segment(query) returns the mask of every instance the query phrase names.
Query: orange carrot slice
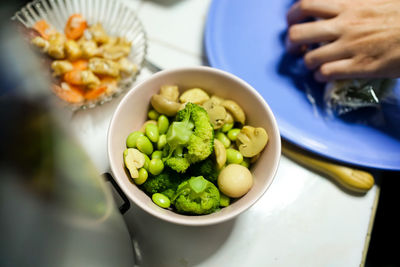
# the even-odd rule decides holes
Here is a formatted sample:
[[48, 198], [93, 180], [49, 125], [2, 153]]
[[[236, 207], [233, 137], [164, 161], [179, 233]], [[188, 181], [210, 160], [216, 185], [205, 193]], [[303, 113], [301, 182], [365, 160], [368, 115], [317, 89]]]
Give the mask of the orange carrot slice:
[[48, 40], [50, 35], [56, 33], [56, 30], [51, 26], [44, 20], [43, 19], [38, 21], [31, 27], [36, 30], [40, 35], [43, 38], [47, 40]]
[[67, 38], [75, 40], [81, 37], [87, 27], [87, 23], [85, 19], [79, 14], [74, 14], [69, 17], [64, 30]]
[[80, 88], [71, 85], [59, 86], [53, 83], [52, 88], [53, 92], [60, 98], [65, 101], [71, 103], [80, 103], [84, 101], [85, 99]]

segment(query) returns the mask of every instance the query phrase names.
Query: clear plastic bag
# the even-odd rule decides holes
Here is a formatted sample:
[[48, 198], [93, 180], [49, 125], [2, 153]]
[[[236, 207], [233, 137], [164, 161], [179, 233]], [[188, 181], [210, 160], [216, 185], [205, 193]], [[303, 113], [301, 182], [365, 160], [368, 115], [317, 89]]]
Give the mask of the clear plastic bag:
[[327, 83], [324, 94], [324, 101], [327, 113], [341, 116], [345, 114], [361, 108], [372, 107], [379, 108], [382, 100], [389, 96], [394, 86], [394, 81], [389, 79], [356, 79], [352, 80], [343, 80]]

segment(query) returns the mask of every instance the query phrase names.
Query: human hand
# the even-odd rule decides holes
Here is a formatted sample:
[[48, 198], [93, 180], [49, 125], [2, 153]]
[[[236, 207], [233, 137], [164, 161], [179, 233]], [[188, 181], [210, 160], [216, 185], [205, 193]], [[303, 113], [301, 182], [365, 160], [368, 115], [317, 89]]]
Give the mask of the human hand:
[[[306, 66], [310, 69], [315, 71], [315, 78], [319, 81], [329, 81], [338, 79], [357, 78], [395, 78], [400, 77], [400, 0], [300, 0], [292, 6], [287, 15], [287, 19], [289, 27], [287, 47], [289, 51], [298, 51], [300, 47], [316, 44], [323, 44], [317, 48], [306, 52], [304, 59]], [[319, 19], [312, 22], [300, 23], [309, 17]]]

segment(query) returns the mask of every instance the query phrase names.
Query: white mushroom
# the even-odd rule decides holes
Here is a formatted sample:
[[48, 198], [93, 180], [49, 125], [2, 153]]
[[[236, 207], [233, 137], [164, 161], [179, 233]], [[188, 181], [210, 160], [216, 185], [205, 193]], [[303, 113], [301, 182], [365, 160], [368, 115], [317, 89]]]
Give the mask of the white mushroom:
[[225, 165], [226, 161], [226, 150], [223, 144], [218, 139], [214, 139], [214, 148], [215, 156], [217, 164], [218, 169], [220, 169]]
[[179, 94], [179, 90], [178, 86], [174, 85], [162, 85], [160, 91], [160, 95], [163, 96], [169, 100], [173, 101], [174, 102], [178, 102]]
[[231, 113], [234, 119], [244, 125], [246, 118], [245, 114], [243, 110], [235, 101], [231, 100], [225, 100], [220, 104], [223, 106]]
[[129, 171], [132, 178], [135, 179], [139, 177], [138, 169], [142, 168], [143, 167], [145, 162], [145, 158], [143, 154], [138, 150], [134, 148], [129, 148], [124, 151], [124, 161], [125, 165]]
[[182, 104], [172, 101], [168, 99], [161, 95], [153, 95], [151, 99], [151, 103], [154, 109], [161, 114], [164, 114], [168, 116], [173, 116], [182, 108]]
[[227, 115], [227, 113], [224, 107], [220, 105], [210, 98], [209, 100], [204, 103], [203, 103], [202, 107], [206, 110], [209, 116], [211, 124], [212, 124], [214, 129], [218, 129], [222, 127], [224, 125], [224, 121]]
[[181, 95], [179, 99], [181, 103], [187, 103], [189, 102], [200, 105], [207, 101], [209, 99], [210, 99], [209, 95], [203, 90], [199, 88], [194, 88], [186, 91]]
[[241, 153], [244, 157], [254, 157], [262, 151], [266, 145], [268, 141], [268, 135], [264, 128], [258, 127], [260, 128], [255, 128], [251, 126], [244, 126], [241, 130], [237, 137], [236, 143]]

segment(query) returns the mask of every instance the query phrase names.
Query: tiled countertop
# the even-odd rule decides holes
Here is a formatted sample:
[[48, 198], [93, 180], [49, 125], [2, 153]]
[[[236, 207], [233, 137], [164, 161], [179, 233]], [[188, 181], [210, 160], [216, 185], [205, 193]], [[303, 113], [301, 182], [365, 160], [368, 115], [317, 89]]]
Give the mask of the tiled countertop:
[[[136, 247], [139, 251], [140, 266], [304, 266], [359, 266], [363, 262], [369, 238], [370, 228], [379, 193], [379, 186], [374, 186], [366, 195], [353, 195], [344, 191], [330, 180], [306, 169], [282, 156], [277, 175], [272, 185], [258, 203], [234, 220], [214, 226], [193, 228], [170, 224], [150, 216], [134, 206], [124, 216]], [[142, 21], [148, 37], [148, 60], [164, 68], [201, 65], [207, 64], [203, 49], [203, 31], [210, 0], [131, 0], [126, 3], [134, 8]], [[107, 129], [113, 112], [122, 96], [115, 100], [94, 109], [76, 113], [71, 117], [72, 128], [100, 171], [105, 172], [109, 168], [107, 156]], [[152, 74], [144, 68], [137, 80], [143, 80]]]

